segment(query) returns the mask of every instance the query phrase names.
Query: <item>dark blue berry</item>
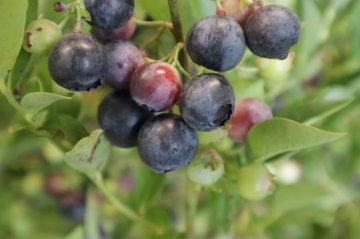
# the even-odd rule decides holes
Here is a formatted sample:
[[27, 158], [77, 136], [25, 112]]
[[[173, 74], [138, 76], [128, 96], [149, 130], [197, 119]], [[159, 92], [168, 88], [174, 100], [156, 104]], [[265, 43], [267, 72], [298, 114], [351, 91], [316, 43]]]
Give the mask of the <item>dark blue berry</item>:
[[62, 38], [53, 48], [49, 57], [49, 63], [48, 65], [50, 74], [56, 83], [63, 87], [73, 91], [80, 91], [89, 90], [98, 86], [101, 85], [101, 80], [108, 71], [108, 66], [106, 53], [101, 45], [90, 37], [80, 33], [69, 33]]
[[223, 125], [229, 120], [234, 108], [235, 102], [234, 92], [230, 84], [224, 76], [212, 73], [206, 73], [195, 77], [184, 85], [179, 98], [179, 106], [182, 116], [187, 124], [194, 129], [204, 131], [209, 131], [214, 130]]
[[136, 104], [131, 98], [130, 94], [126, 91], [115, 91], [104, 98], [100, 105], [98, 109], [98, 121], [101, 127], [104, 131], [106, 137], [113, 145], [125, 148], [137, 146], [138, 134], [140, 129], [147, 119], [148, 119], [153, 115]]
[[138, 147], [141, 158], [151, 169], [158, 173], [163, 173], [180, 168], [185, 167], [190, 164], [194, 157], [198, 148], [198, 139], [195, 131], [186, 124], [180, 116], [169, 114], [161, 114], [147, 121], [139, 133], [139, 143]]
[[85, 7], [89, 12], [91, 16], [91, 21], [95, 26], [107, 29], [115, 29], [120, 27], [123, 25], [132, 17], [134, 9], [134, 0], [85, 0]]
[[238, 65], [243, 56], [246, 46], [245, 39], [242, 28], [240, 26], [234, 18], [227, 16], [209, 16], [211, 17], [206, 17], [194, 24], [189, 31], [186, 40], [186, 49], [191, 58], [194, 62], [207, 68], [218, 71], [226, 71], [231, 69]]
[[271, 5], [260, 8], [248, 18], [244, 29], [247, 43], [250, 50], [255, 54], [261, 57], [273, 59], [283, 59], [287, 58], [290, 48], [297, 43], [300, 33], [300, 24], [296, 15], [287, 8], [285, 7], [274, 5]]

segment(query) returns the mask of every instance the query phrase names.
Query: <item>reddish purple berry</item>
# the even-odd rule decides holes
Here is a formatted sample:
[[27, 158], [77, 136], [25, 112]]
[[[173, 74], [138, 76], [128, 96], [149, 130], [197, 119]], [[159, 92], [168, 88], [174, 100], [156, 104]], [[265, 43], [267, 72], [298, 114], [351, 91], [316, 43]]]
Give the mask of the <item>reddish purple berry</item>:
[[257, 99], [251, 98], [245, 98], [247, 99], [242, 99], [236, 102], [235, 110], [230, 119], [228, 132], [230, 137], [235, 141], [239, 142], [243, 142], [251, 128], [257, 123], [268, 119], [272, 118], [272, 112], [268, 105], [267, 105], [262, 101]]
[[176, 102], [179, 96], [182, 86], [180, 76], [176, 69], [172, 66], [164, 62], [152, 62], [154, 63], [149, 63], [142, 66], [135, 72], [130, 82], [130, 92], [133, 98], [137, 103], [150, 111], [154, 111], [156, 112], [166, 110], [173, 106]]
[[64, 11], [66, 6], [65, 5], [63, 2], [57, 1], [59, 2], [55, 2], [53, 6], [53, 7], [56, 12], [60, 12]]
[[106, 84], [116, 89], [124, 89], [129, 87], [129, 81], [135, 70], [141, 66], [144, 62], [142, 54], [140, 50], [136, 46], [129, 42], [125, 41], [115, 41], [107, 44], [105, 47], [107, 53], [109, 66], [109, 70], [104, 80]]

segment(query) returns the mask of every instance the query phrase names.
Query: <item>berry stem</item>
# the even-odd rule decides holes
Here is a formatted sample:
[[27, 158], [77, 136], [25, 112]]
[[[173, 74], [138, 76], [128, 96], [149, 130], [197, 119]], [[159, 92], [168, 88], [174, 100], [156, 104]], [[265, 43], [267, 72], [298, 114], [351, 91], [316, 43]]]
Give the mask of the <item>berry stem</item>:
[[116, 209], [126, 217], [134, 221], [135, 222], [143, 225], [151, 231], [155, 232], [159, 234], [162, 232], [162, 229], [158, 226], [151, 223], [147, 221], [118, 199], [107, 189], [100, 173], [96, 173], [95, 175], [88, 175], [89, 177], [98, 188], [103, 194], [113, 205]]
[[173, 30], [173, 24], [171, 22], [158, 20], [159, 21], [146, 21], [138, 19], [134, 17], [133, 16], [132, 21], [136, 24], [142, 26], [150, 26], [148, 27], [155, 26], [163, 26], [171, 30]]
[[171, 58], [172, 62], [170, 63], [174, 66], [178, 63], [179, 59], [177, 58], [179, 58], [179, 54], [182, 49], [183, 49], [184, 45], [183, 43], [177, 43], [176, 48], [175, 46], [174, 52]]
[[77, 17], [76, 24], [74, 29], [74, 33], [75, 32], [79, 33], [82, 32], [82, 21], [81, 10], [80, 5], [76, 5], [76, 13]]

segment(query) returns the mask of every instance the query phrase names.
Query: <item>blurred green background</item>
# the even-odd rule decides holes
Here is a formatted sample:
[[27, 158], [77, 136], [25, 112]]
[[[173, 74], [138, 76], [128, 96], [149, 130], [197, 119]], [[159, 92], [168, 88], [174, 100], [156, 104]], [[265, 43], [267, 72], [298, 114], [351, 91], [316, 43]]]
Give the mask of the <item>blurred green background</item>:
[[[241, 197], [229, 179], [232, 175], [225, 177], [212, 187], [202, 188], [187, 179], [186, 170], [180, 170], [164, 175], [152, 174], [139, 160], [136, 149], [124, 150], [113, 148], [111, 157], [104, 171], [105, 182], [110, 191], [145, 218], [161, 226], [167, 231], [163, 236], [153, 235], [140, 225], [127, 219], [115, 210], [86, 177], [72, 169], [63, 161], [64, 151], [98, 126], [96, 119], [97, 106], [109, 89], [105, 87], [95, 91], [72, 95], [53, 84], [47, 70], [47, 59], [34, 57], [22, 50], [16, 62], [13, 78], [19, 79], [13, 92], [19, 99], [30, 92], [45, 91], [73, 96], [70, 101], [59, 101], [40, 114], [32, 115], [35, 125], [28, 126], [2, 93], [0, 97], [0, 238], [39, 239], [54, 238], [225, 238], [247, 239], [253, 238], [322, 239], [360, 239], [360, 25], [360, 0], [264, 0], [265, 4], [275, 3], [287, 6], [297, 13], [301, 21], [302, 32], [300, 40], [291, 56], [285, 61], [257, 59], [248, 50], [240, 66], [226, 75], [235, 88], [237, 98], [254, 97], [264, 99], [272, 106], [275, 116], [281, 116], [301, 122], [325, 112], [324, 118], [316, 123], [316, 127], [334, 132], [348, 132], [347, 136], [335, 142], [306, 150], [279, 160], [268, 165], [277, 176], [278, 185], [274, 194], [265, 200], [258, 202], [249, 202]], [[156, 28], [139, 27], [133, 40], [147, 51], [150, 57], [158, 59], [167, 54], [175, 44], [171, 35], [167, 30], [157, 41], [146, 43], [156, 32]], [[215, 2], [208, 0], [178, 0], [185, 33], [193, 22], [215, 12]], [[166, 0], [135, 0], [137, 18], [149, 16], [153, 19], [169, 19]], [[65, 14], [53, 13], [52, 4], [56, 1], [28, 0], [27, 22], [40, 15], [59, 23]], [[242, 147], [225, 138], [201, 146], [216, 149], [226, 162], [242, 159]], [[221, 137], [218, 133], [202, 137], [214, 141]], [[29, 70], [25, 67], [29, 61], [36, 61], [35, 67]], [[22, 74], [31, 71], [30, 79], [21, 79]], [[66, 32], [71, 31], [74, 19], [70, 19]], [[12, 16], [14, 21], [22, 16]], [[351, 101], [350, 106], [342, 107]]]

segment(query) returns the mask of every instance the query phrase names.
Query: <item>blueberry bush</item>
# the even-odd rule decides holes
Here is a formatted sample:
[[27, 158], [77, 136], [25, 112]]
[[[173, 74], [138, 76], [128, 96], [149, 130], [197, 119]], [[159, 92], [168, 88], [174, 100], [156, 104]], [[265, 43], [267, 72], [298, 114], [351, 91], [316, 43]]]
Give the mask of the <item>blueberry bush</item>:
[[278, 238], [360, 239], [360, 136], [359, 118], [360, 74], [360, 29], [358, 25], [360, 6], [359, 0], [155, 0], [69, 0], [59, 1], [37, 0], [0, 0], [0, 31], [0, 238], [132, 239], [153, 238], [259, 239]]

